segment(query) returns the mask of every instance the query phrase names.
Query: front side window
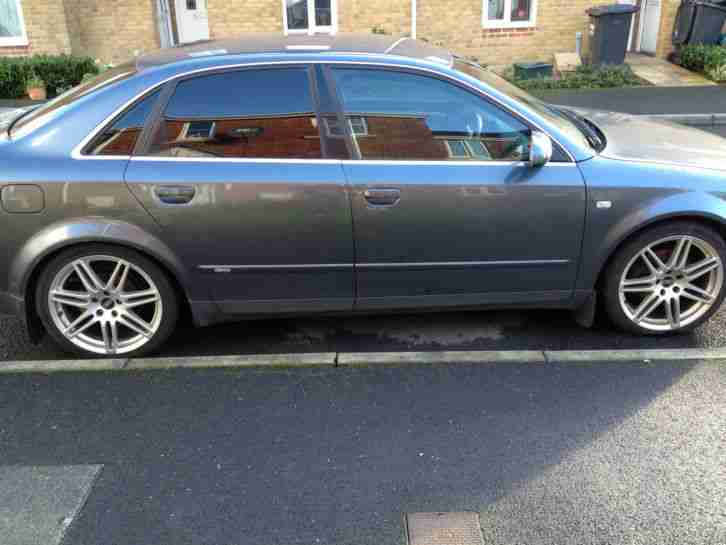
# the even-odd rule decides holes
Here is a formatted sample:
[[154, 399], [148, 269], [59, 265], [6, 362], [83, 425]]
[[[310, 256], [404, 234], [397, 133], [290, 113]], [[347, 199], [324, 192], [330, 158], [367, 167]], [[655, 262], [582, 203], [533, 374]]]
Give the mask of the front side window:
[[381, 160], [433, 160], [522, 161], [527, 159], [531, 132], [528, 126], [480, 97], [448, 82], [432, 77], [397, 71], [341, 68], [332, 70], [346, 117], [350, 125], [355, 147], [362, 159]]
[[20, 46], [28, 44], [27, 35], [20, 0], [0, 0], [0, 46]]
[[277, 158], [313, 159], [322, 157], [321, 140], [306, 67], [225, 72], [183, 80], [176, 87], [165, 109], [158, 131], [154, 136], [149, 154], [157, 156], [209, 158]]
[[335, 0], [285, 0], [284, 19], [286, 33], [307, 33], [309, 34], [334, 32], [337, 25], [337, 13]]
[[525, 27], [534, 26], [536, 22], [536, 0], [483, 0], [483, 12], [482, 23], [484, 27], [496, 28], [511, 27]]

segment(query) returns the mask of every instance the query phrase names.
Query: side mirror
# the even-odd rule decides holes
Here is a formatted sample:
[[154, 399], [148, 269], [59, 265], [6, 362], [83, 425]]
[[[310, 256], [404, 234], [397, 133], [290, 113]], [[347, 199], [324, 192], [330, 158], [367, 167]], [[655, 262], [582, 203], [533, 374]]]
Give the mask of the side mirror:
[[544, 133], [537, 131], [533, 131], [531, 135], [531, 139], [528, 164], [532, 168], [542, 167], [550, 161], [553, 151], [552, 143], [549, 137]]

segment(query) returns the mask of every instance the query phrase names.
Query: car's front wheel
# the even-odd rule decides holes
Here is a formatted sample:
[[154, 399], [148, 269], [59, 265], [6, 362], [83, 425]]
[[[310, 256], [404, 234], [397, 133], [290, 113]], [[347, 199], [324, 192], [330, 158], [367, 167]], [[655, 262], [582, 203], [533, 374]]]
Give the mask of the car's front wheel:
[[164, 272], [153, 262], [134, 250], [108, 245], [93, 244], [69, 249], [56, 256], [42, 271], [36, 288], [36, 310], [50, 336], [65, 349], [84, 355], [127, 356], [144, 355], [158, 348], [173, 331], [178, 315], [178, 305], [175, 292]]
[[720, 306], [724, 298], [724, 264], [726, 260], [726, 245], [718, 233], [703, 225], [687, 222], [675, 222], [656, 227], [637, 236], [622, 247], [615, 256], [605, 273], [604, 290], [605, 307], [610, 318], [622, 329], [641, 334], [663, 334], [689, 331], [706, 321]]

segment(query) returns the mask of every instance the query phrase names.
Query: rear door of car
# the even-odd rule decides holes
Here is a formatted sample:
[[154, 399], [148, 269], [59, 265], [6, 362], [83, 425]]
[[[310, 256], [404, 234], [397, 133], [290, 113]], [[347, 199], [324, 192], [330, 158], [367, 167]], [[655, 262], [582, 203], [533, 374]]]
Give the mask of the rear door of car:
[[319, 131], [324, 112], [319, 111], [312, 66], [298, 64], [269, 67], [257, 67], [193, 74], [172, 83], [173, 88], [166, 89], [153, 126], [147, 130], [146, 142], [130, 161], [125, 178], [132, 191], [163, 228], [166, 240], [195, 274], [196, 281], [203, 284], [224, 314], [245, 314], [352, 309], [354, 294], [352, 220], [345, 180], [340, 159], [348, 156], [345, 146], [336, 149]]
[[345, 119], [342, 125], [352, 143], [355, 160], [345, 161], [344, 169], [350, 185], [356, 244], [357, 308], [406, 307], [516, 303], [527, 304], [562, 303], [571, 297], [578, 265], [584, 223], [586, 188], [579, 169], [557, 145], [553, 161], [537, 169], [526, 164], [533, 126], [467, 86], [427, 71], [359, 64], [326, 66], [327, 77], [341, 105]]

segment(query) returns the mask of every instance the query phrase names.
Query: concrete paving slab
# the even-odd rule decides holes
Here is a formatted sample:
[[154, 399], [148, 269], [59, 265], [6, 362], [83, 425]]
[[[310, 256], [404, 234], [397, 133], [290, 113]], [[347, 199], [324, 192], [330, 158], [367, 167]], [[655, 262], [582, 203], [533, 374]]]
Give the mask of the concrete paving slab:
[[548, 363], [589, 363], [628, 362], [682, 361], [705, 360], [726, 360], [726, 349], [684, 349], [662, 350], [655, 349], [645, 350], [590, 350], [568, 351], [545, 351], [544, 355]]
[[627, 55], [626, 62], [630, 67], [635, 75], [653, 85], [670, 87], [687, 86], [703, 86], [714, 85], [716, 84], [699, 74], [690, 71], [669, 62], [663, 59], [642, 54], [632, 53]]
[[143, 358], [129, 360], [124, 368], [132, 370], [175, 368], [213, 368], [236, 367], [287, 367], [324, 366], [334, 366], [336, 353], [329, 353], [266, 354], [219, 356], [191, 357]]
[[8, 362], [0, 367], [0, 374], [24, 373], [31, 372], [43, 373], [77, 371], [105, 371], [123, 368], [127, 359], [88, 359], [86, 360], [55, 360], [33, 361], [24, 361]]
[[0, 541], [5, 545], [59, 545], [69, 527], [82, 508], [102, 467], [98, 465], [77, 465], [73, 466], [0, 466]]
[[338, 365], [389, 365], [412, 364], [422, 365], [431, 364], [482, 363], [530, 363], [545, 364], [545, 359], [542, 351], [522, 351], [513, 350], [509, 351], [440, 351], [418, 352], [390, 352], [368, 353], [339, 353], [338, 358]]

